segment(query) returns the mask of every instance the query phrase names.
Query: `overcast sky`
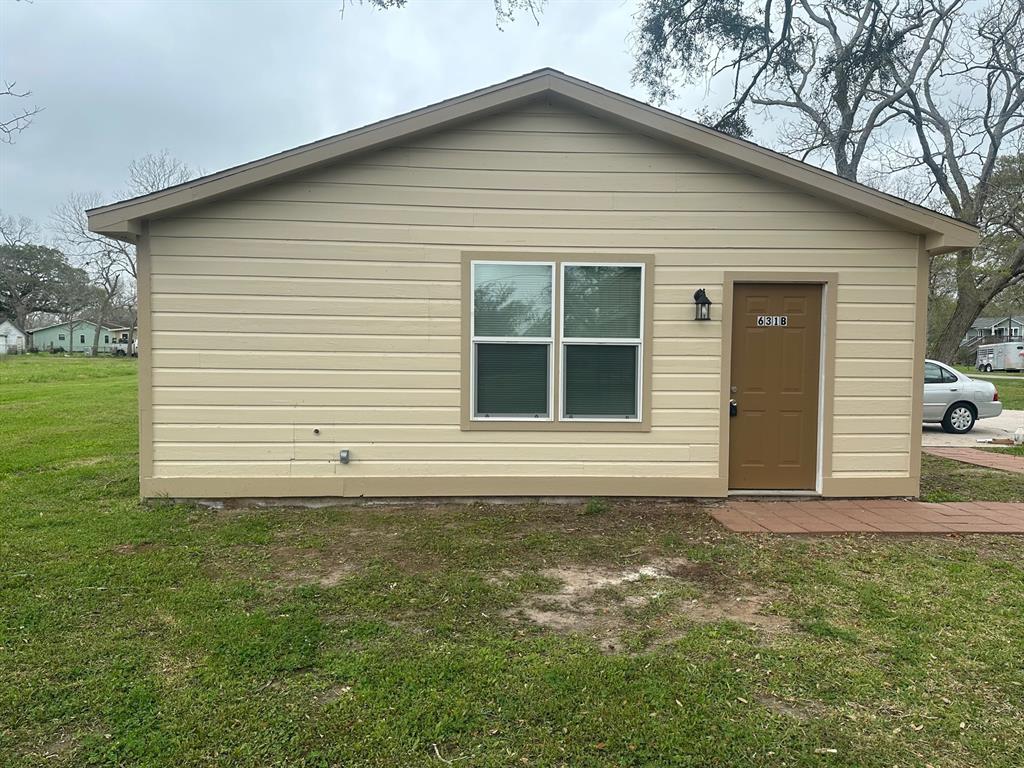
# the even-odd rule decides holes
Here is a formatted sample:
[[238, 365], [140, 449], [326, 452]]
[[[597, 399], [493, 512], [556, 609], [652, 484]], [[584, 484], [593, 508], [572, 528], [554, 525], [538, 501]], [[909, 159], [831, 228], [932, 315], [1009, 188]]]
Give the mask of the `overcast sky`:
[[[31, 103], [45, 109], [12, 145], [0, 145], [0, 207], [5, 215], [27, 215], [46, 228], [54, 208], [73, 192], [98, 192], [113, 200], [133, 158], [164, 149], [190, 165], [211, 172], [359, 126], [547, 66], [643, 100], [646, 94], [630, 85], [631, 58], [628, 39], [637, 5], [619, 0], [551, 0], [537, 25], [528, 14], [498, 31], [491, 0], [411, 0], [407, 9], [382, 12], [349, 0], [342, 15], [343, 0], [295, 2], [214, 1], [126, 2], [35, 0], [31, 3], [0, 0], [0, 76], [32, 91]], [[699, 103], [678, 103], [676, 109], [694, 115]], [[5, 118], [18, 103], [3, 98], [0, 107]], [[690, 101], [703, 100], [699, 88]]]

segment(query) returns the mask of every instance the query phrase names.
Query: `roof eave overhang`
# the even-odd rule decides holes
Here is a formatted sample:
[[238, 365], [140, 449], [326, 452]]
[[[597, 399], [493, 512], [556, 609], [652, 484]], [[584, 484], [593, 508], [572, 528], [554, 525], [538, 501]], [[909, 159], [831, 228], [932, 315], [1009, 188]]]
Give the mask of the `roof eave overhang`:
[[925, 250], [928, 255], [935, 256], [960, 250], [974, 248], [980, 244], [980, 232], [976, 229], [964, 226], [963, 231], [941, 232], [928, 233], [925, 237]]
[[121, 220], [104, 222], [101, 228], [93, 225], [93, 217], [89, 214], [89, 226], [90, 230], [114, 239], [133, 244], [137, 243], [142, 231], [143, 218], [127, 219], [116, 217]]
[[696, 123], [552, 70], [544, 70], [361, 128], [144, 196], [87, 211], [90, 230], [133, 243], [139, 237], [143, 220], [226, 195], [426, 133], [490, 114], [542, 96], [569, 103], [583, 110], [684, 147], [743, 170], [818, 196], [825, 195], [856, 211], [923, 236], [925, 253], [933, 256], [978, 245], [980, 232], [971, 225], [869, 188], [743, 140], [736, 139]]

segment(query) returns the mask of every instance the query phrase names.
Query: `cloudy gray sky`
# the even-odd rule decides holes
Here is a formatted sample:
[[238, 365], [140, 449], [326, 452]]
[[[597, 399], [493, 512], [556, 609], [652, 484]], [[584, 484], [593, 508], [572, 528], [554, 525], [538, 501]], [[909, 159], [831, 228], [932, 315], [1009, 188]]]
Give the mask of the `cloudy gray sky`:
[[[46, 228], [54, 208], [73, 192], [99, 192], [110, 200], [123, 185], [130, 160], [163, 149], [189, 164], [211, 172], [381, 119], [548, 65], [639, 99], [646, 95], [630, 85], [631, 58], [628, 39], [637, 5], [623, 0], [550, 1], [538, 26], [528, 15], [498, 31], [491, 0], [411, 0], [405, 10], [382, 12], [349, 0], [308, 0], [304, 2], [254, 2], [247, 0], [121, 2], [40, 0], [29, 3], [0, 0], [0, 76], [32, 91], [31, 102], [45, 109], [13, 145], [0, 145], [0, 207], [6, 215], [27, 215]], [[694, 114], [697, 103], [675, 104], [683, 114]], [[16, 104], [5, 98], [0, 105], [6, 117]], [[689, 101], [703, 99], [698, 88]]]

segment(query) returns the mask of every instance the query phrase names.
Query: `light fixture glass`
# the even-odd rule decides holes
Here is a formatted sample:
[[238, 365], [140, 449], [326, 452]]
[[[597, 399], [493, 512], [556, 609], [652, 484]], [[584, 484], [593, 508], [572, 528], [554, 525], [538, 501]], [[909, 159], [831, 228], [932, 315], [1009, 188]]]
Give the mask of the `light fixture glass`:
[[695, 315], [695, 320], [702, 321], [710, 320], [710, 309], [712, 303], [706, 294], [705, 289], [701, 288], [694, 293]]

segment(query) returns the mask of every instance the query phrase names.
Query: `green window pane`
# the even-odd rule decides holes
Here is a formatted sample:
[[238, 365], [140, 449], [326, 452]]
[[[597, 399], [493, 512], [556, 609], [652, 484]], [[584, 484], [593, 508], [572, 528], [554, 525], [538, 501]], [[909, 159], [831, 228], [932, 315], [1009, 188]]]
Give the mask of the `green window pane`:
[[475, 330], [476, 336], [515, 337], [550, 337], [552, 314], [552, 266], [531, 264], [495, 264], [477, 263], [473, 265]]
[[549, 344], [521, 344], [517, 343], [495, 344], [476, 344], [476, 416], [548, 417], [548, 368]]
[[564, 333], [565, 337], [588, 338], [640, 338], [641, 292], [641, 267], [593, 266], [566, 266], [564, 277]]
[[636, 418], [638, 410], [637, 399], [637, 364], [638, 346], [597, 345], [566, 345], [564, 378], [565, 416], [569, 418]]

